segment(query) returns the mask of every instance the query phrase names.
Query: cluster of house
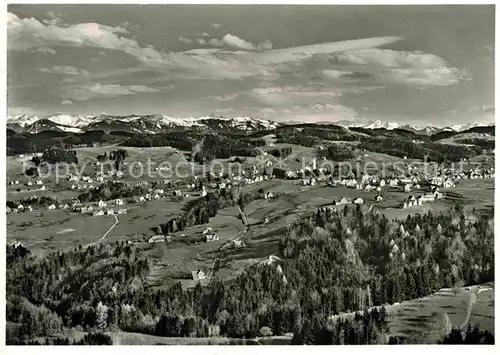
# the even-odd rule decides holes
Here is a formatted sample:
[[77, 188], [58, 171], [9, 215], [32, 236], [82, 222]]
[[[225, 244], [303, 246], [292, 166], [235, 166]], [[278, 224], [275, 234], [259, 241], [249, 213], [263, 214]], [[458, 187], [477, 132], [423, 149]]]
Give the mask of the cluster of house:
[[326, 177], [324, 174], [328, 171], [324, 168], [320, 168], [316, 169], [316, 165], [315, 163], [311, 166], [307, 166], [304, 168], [299, 169], [295, 170], [289, 170], [284, 173], [284, 178], [287, 179], [298, 179], [301, 177], [303, 177], [308, 175], [312, 175], [313, 172], [317, 173], [316, 176], [317, 174], [316, 180], [323, 181]]
[[439, 170], [436, 175], [436, 180], [438, 181], [440, 180], [444, 182], [447, 179], [457, 180], [468, 179], [487, 179], [495, 177], [495, 170], [493, 166], [489, 168], [484, 168], [468, 169], [464, 170], [460, 169], [454, 169], [448, 168]]
[[428, 193], [418, 196], [409, 195], [401, 204], [401, 208], [407, 208], [415, 206], [419, 206], [425, 203], [434, 201], [443, 197], [443, 193], [439, 192], [439, 188], [435, 188], [433, 193]]
[[32, 206], [26, 206], [26, 207], [21, 204], [20, 204], [15, 208], [11, 208], [7, 206], [6, 209], [6, 213], [8, 214], [12, 213], [16, 213], [28, 211], [32, 211], [33, 210]]
[[126, 203], [121, 199], [117, 199], [110, 203], [100, 200], [97, 205], [91, 204], [85, 205], [81, 204], [78, 200], [73, 203], [72, 208], [73, 212], [85, 213], [86, 214], [91, 214], [94, 216], [112, 215], [119, 214], [126, 214], [128, 209], [123, 208], [119, 208], [115, 211], [112, 205], [121, 206]]
[[332, 204], [332, 205], [336, 206], [340, 205], [351, 204], [360, 204], [358, 205], [364, 204], [364, 200], [363, 199], [359, 197], [354, 199], [343, 197], [337, 201], [335, 199]]
[[[13, 208], [7, 207], [6, 212], [9, 213], [15, 213], [33, 211], [33, 207], [31, 205], [25, 206], [21, 204], [20, 204], [15, 208]], [[64, 209], [68, 209], [70, 208], [68, 204], [52, 204], [48, 206], [47, 205], [47, 210]]]
[[[47, 189], [46, 188], [42, 180], [37, 180], [33, 181], [29, 180], [26, 184], [26, 186], [32, 187], [33, 186], [40, 186], [38, 189], [43, 191]], [[13, 180], [8, 182], [9, 185], [20, 185], [21, 183], [17, 180]]]
[[213, 231], [211, 227], [207, 227], [202, 233], [205, 242], [215, 241], [219, 240], [219, 238], [217, 234], [213, 232]]
[[[142, 195], [137, 198], [137, 202], [141, 202], [140, 203], [148, 201], [157, 200], [167, 197], [165, 195], [165, 191], [162, 189], [156, 189], [150, 188], [146, 194]], [[175, 197], [175, 192], [174, 195]]]

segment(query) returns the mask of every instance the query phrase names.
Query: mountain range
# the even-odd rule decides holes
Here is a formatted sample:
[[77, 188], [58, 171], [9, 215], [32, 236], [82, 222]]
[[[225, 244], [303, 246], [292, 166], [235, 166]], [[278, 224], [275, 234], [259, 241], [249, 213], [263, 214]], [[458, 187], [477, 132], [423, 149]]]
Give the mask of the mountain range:
[[[137, 133], [155, 133], [164, 131], [170, 128], [191, 127], [208, 127], [221, 129], [249, 131], [270, 130], [282, 125], [297, 124], [301, 122], [277, 122], [249, 117], [226, 117], [213, 115], [195, 118], [191, 117], [183, 118], [176, 118], [156, 114], [148, 115], [115, 116], [104, 114], [96, 116], [87, 116], [64, 114], [57, 114], [43, 117], [24, 115], [7, 117], [7, 128], [20, 132], [38, 133], [42, 131], [63, 131], [75, 133], [96, 130], [101, 130], [106, 132], [115, 131], [121, 131]], [[345, 120], [334, 122], [318, 122], [318, 124], [332, 124], [342, 126], [347, 128], [356, 127], [368, 129], [384, 129], [388, 130], [401, 129], [413, 132], [422, 135], [431, 135], [445, 131], [456, 132], [464, 131], [474, 127], [483, 126], [490, 126], [494, 123], [473, 122], [465, 124], [440, 127], [432, 126], [419, 127], [412, 125], [393, 122], [384, 122], [380, 120], [370, 121], [350, 121]]]

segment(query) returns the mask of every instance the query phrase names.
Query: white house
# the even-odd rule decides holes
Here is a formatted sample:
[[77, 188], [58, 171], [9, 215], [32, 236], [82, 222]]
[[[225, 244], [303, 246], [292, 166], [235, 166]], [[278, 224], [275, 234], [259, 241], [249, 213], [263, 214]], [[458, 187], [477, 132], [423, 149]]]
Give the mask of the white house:
[[102, 210], [97, 210], [99, 211], [94, 211], [93, 216], [102, 216], [104, 215], [104, 211]]
[[33, 184], [33, 182], [32, 181], [28, 181], [27, 186], [32, 186]]
[[406, 184], [404, 187], [404, 191], [406, 192], [410, 192], [411, 190], [411, 186], [410, 184]]
[[56, 207], [55, 204], [53, 204], [49, 206], [48, 207], [49, 210], [53, 210], [57, 208]]
[[113, 208], [109, 208], [111, 209], [107, 209], [106, 214], [109, 215], [114, 215], [115, 213]]
[[206, 279], [206, 276], [204, 272], [200, 269], [201, 270], [193, 271], [192, 272], [192, 276], [193, 280], [201, 280]]
[[212, 241], [216, 241], [220, 239], [219, 238], [216, 233], [212, 234], [206, 234], [205, 237], [206, 242]]
[[455, 186], [454, 182], [450, 179], [446, 179], [443, 183], [443, 188], [450, 188], [455, 187]]
[[362, 198], [356, 198], [353, 202], [353, 203], [358, 204], [363, 204], [364, 202]]
[[107, 206], [107, 203], [102, 200], [101, 199], [98, 203], [99, 208], [100, 207], [104, 207]]
[[386, 183], [385, 179], [381, 179], [379, 183], [380, 188], [381, 187], [383, 187], [387, 184]]
[[117, 212], [117, 214], [121, 215], [122, 214], [127, 214], [127, 209], [119, 209]]
[[37, 180], [36, 183], [38, 185], [43, 185], [43, 181], [41, 180]]
[[376, 197], [376, 201], [379, 202], [383, 200], [382, 196], [378, 195]]
[[43, 191], [47, 190], [46, 189], [46, 187], [45, 186], [41, 186], [40, 190]]
[[139, 201], [140, 202], [145, 202], [145, 197], [144, 196], [140, 196]]
[[115, 204], [119, 206], [124, 204], [124, 201], [121, 199], [116, 199]]

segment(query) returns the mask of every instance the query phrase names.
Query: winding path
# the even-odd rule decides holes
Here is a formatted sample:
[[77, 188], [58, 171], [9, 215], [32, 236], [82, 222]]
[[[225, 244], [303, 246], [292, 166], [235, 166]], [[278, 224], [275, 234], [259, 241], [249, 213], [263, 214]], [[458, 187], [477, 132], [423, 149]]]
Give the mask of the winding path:
[[102, 242], [106, 237], [119, 222], [119, 221], [116, 215], [113, 215], [115, 219], [115, 222], [108, 230], [99, 241], [100, 242]]

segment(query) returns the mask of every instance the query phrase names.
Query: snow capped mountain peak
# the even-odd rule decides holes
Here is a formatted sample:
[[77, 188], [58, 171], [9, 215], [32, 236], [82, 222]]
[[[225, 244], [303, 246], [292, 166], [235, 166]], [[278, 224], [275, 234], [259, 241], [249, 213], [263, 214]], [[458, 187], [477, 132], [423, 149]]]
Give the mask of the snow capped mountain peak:
[[[23, 115], [7, 117], [7, 126], [15, 130], [34, 132], [54, 129], [69, 132], [80, 132], [88, 130], [97, 130], [112, 131], [127, 130], [135, 132], [151, 133], [160, 132], [166, 129], [176, 127], [208, 127], [240, 130], [244, 131], [261, 130], [271, 130], [288, 123], [282, 122], [277, 122], [246, 116], [227, 117], [214, 114], [198, 117], [172, 117], [158, 114], [140, 115], [117, 116], [105, 114], [87, 116], [66, 114], [59, 113], [44, 117]], [[370, 129], [385, 129], [389, 130], [404, 129], [418, 134], [431, 135], [444, 131], [453, 131], [460, 132], [474, 127], [495, 125], [494, 123], [476, 122], [461, 125], [457, 124], [440, 128], [432, 126], [420, 127], [408, 124], [400, 124], [396, 122], [386, 122], [378, 119], [371, 121], [352, 121], [346, 120], [334, 122], [322, 122], [349, 128], [356, 127]], [[301, 122], [288, 122], [296, 124]]]
[[86, 130], [98, 130], [102, 129], [107, 130], [131, 130], [137, 132], [153, 133], [171, 127], [197, 127], [212, 126], [217, 123], [219, 128], [223, 127], [249, 131], [276, 128], [279, 124], [275, 122], [249, 117], [226, 117], [213, 115], [198, 117], [173, 117], [155, 114], [144, 115], [115, 116], [107, 114], [102, 114], [95, 116], [86, 116], [63, 114], [55, 114], [44, 117], [21, 115], [23, 116], [8, 117], [7, 123], [11, 128], [20, 127], [21, 130], [26, 130], [30, 132], [36, 132], [46, 129], [56, 129], [69, 132], [80, 132]]

